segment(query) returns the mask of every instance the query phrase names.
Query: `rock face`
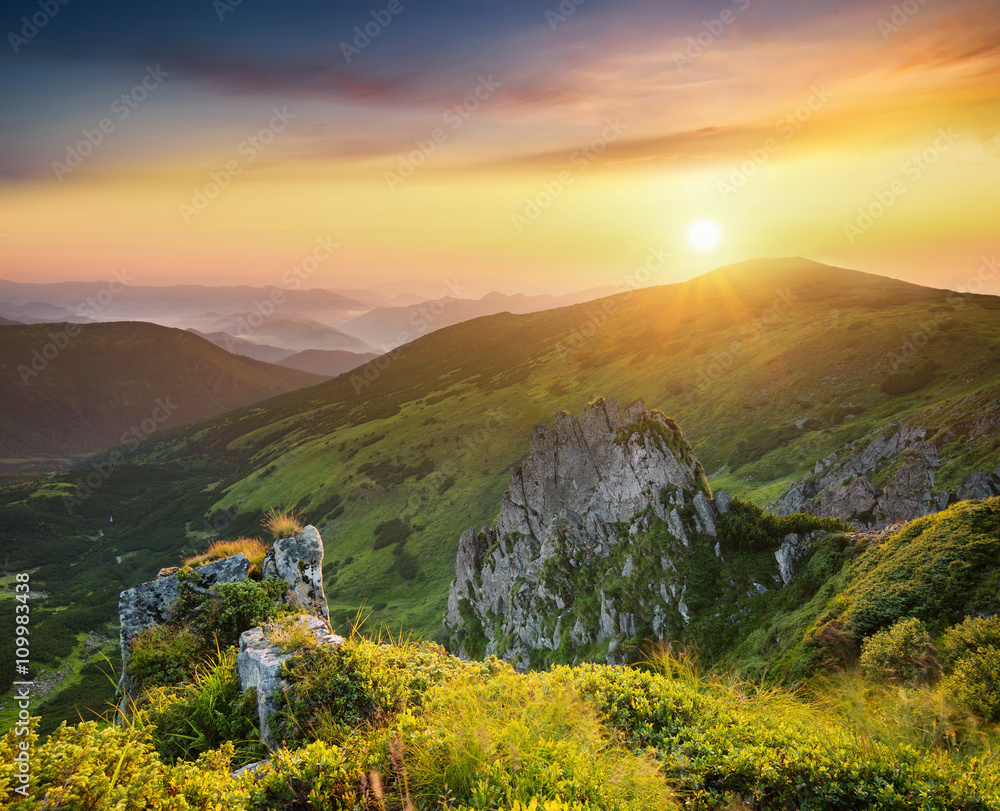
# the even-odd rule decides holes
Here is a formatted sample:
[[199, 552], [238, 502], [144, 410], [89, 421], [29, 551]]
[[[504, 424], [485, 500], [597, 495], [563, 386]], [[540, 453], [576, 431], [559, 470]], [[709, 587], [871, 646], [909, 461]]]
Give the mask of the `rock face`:
[[[470, 526], [460, 537], [455, 577], [450, 590], [445, 625], [462, 654], [495, 654], [528, 667], [533, 651], [586, 647], [603, 652], [608, 662], [620, 661], [619, 643], [645, 627], [662, 638], [671, 627], [681, 627], [691, 618], [684, 600], [685, 580], [674, 563], [688, 553], [692, 539], [714, 538], [721, 505], [728, 508], [729, 499], [713, 502], [701, 466], [679, 427], [658, 411], [647, 412], [639, 402], [623, 412], [613, 400], [598, 399], [586, 407], [578, 420], [564, 411], [557, 415], [554, 429], [538, 426], [530, 437], [530, 455], [511, 471], [511, 482], [495, 526], [478, 531]], [[574, 587], [592, 571], [599, 581], [626, 583], [629, 599], [620, 596], [621, 589], [597, 587], [582, 595]], [[671, 529], [654, 544], [647, 543], [647, 534], [654, 516]]]
[[328, 622], [329, 616], [322, 578], [323, 544], [317, 528], [309, 525], [293, 536], [277, 540], [264, 559], [262, 571], [264, 577], [280, 577], [290, 584], [285, 599], [287, 603]]
[[[253, 628], [242, 634], [240, 640], [240, 648], [237, 658], [237, 667], [243, 692], [253, 687], [257, 694], [259, 723], [262, 739], [270, 750], [276, 750], [280, 744], [270, 726], [271, 718], [280, 707], [282, 690], [285, 685], [281, 678], [282, 664], [294, 654], [283, 652], [279, 646], [268, 639], [268, 627]], [[314, 616], [302, 616], [297, 623], [311, 633], [319, 645], [341, 645], [344, 639], [331, 633], [326, 623]]]
[[[133, 689], [126, 671], [133, 638], [144, 630], [154, 625], [167, 623], [175, 618], [176, 605], [181, 593], [180, 581], [176, 573], [165, 574], [161, 572], [161, 576], [154, 580], [121, 592], [119, 601], [120, 641], [123, 671], [119, 686], [124, 696], [132, 697]], [[241, 581], [247, 578], [251, 564], [243, 554], [233, 556], [205, 564], [193, 569], [193, 576], [185, 580], [194, 591], [204, 593], [217, 584]]]
[[[322, 624], [328, 624], [329, 614], [322, 581], [323, 546], [321, 537], [315, 527], [307, 526], [295, 535], [275, 541], [263, 562], [262, 573], [264, 577], [280, 577], [289, 584], [283, 601], [305, 613], [316, 616]], [[123, 707], [134, 697], [134, 687], [129, 680], [126, 669], [134, 637], [151, 626], [177, 620], [176, 607], [181, 594], [180, 569], [162, 569], [157, 579], [123, 591], [119, 598], [120, 638], [123, 667], [119, 687], [123, 695]], [[236, 582], [247, 579], [251, 566], [249, 560], [242, 553], [196, 567], [185, 578], [186, 585], [197, 593], [204, 593], [217, 584]]]
[[774, 511], [779, 514], [803, 512], [843, 519], [864, 530], [880, 529], [942, 510], [951, 503], [970, 498], [988, 498], [1000, 493], [1000, 467], [991, 474], [981, 470], [971, 475], [953, 492], [935, 493], [935, 470], [940, 466], [937, 446], [926, 439], [928, 431], [921, 427], [893, 425], [884, 429], [860, 447], [849, 446], [817, 463], [812, 473], [793, 483], [778, 499]]

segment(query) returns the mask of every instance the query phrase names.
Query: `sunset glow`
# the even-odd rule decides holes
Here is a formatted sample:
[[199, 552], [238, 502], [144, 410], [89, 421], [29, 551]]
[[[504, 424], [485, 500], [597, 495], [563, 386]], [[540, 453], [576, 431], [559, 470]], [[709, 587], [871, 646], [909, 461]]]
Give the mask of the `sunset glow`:
[[[721, 2], [714, 11], [702, 3], [568, 3], [569, 15], [523, 0], [468, 16], [459, 4], [396, 3], [399, 12], [381, 18], [365, 4], [301, 4], [278, 11], [236, 4], [224, 14], [203, 3], [177, 3], [155, 12], [120, 2], [98, 10], [70, 3], [31, 38], [17, 32], [37, 6], [21, 2], [4, 13], [10, 44], [2, 58], [3, 144], [0, 154], [0, 277], [28, 280], [102, 279], [124, 266], [144, 285], [182, 282], [273, 284], [322, 236], [342, 247], [308, 282], [318, 288], [461, 276], [472, 293], [556, 291], [616, 283], [653, 248], [675, 257], [650, 283], [674, 282], [749, 257], [798, 255], [938, 286], [961, 287], [996, 246], [1000, 198], [1000, 20], [985, 0], [916, 4], [912, 14], [858, 1], [817, 4]], [[726, 225], [724, 238], [687, 237], [694, 212]]]

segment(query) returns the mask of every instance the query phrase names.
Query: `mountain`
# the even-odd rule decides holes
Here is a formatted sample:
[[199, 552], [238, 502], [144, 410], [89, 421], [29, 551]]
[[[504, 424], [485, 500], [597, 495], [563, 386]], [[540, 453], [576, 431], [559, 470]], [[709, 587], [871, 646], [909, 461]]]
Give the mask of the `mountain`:
[[509, 296], [496, 292], [490, 293], [479, 299], [465, 299], [452, 296], [401, 306], [377, 308], [342, 323], [343, 328], [353, 335], [388, 350], [413, 340], [429, 332], [474, 318], [503, 312], [528, 313], [581, 303], [607, 294], [610, 290], [595, 289], [561, 296], [544, 295], [526, 296], [521, 294]]
[[[937, 454], [920, 449], [933, 474], [933, 497], [972, 485], [1000, 463], [996, 435], [1000, 398], [1000, 299], [935, 290], [799, 259], [764, 260], [723, 268], [686, 283], [630, 291], [585, 304], [525, 315], [496, 314], [438, 330], [333, 380], [183, 426], [162, 428], [141, 443], [134, 457], [90, 495], [85, 480], [102, 473], [92, 466], [0, 490], [0, 522], [11, 541], [10, 570], [34, 569], [48, 605], [59, 607], [41, 634], [67, 656], [75, 634], [114, 618], [119, 590], [153, 578], [160, 567], [177, 565], [180, 551], [202, 548], [210, 537], [259, 536], [264, 512], [293, 507], [322, 532], [326, 545], [324, 581], [334, 629], [346, 631], [361, 604], [373, 613], [369, 621], [439, 635], [461, 535], [469, 526], [492, 527], [513, 468], [530, 452], [532, 429], [562, 409], [578, 415], [596, 397], [616, 398], [626, 411], [636, 400], [677, 420], [707, 472], [711, 491], [762, 505], [773, 504], [819, 470], [845, 470], [844, 478], [824, 484], [829, 493], [851, 485], [849, 477], [863, 470], [875, 489], [891, 485], [914, 443], [931, 442]], [[806, 503], [824, 495], [809, 488]]]
[[[933, 633], [996, 614], [1000, 601], [995, 585], [1000, 569], [1000, 498], [962, 502], [888, 531], [852, 534], [841, 521], [799, 513], [780, 517], [707, 486], [702, 468], [679, 426], [660, 412], [635, 404], [623, 412], [613, 400], [598, 398], [577, 417], [561, 411], [553, 429], [539, 425], [531, 434], [530, 454], [512, 470], [497, 520], [491, 527], [467, 529], [460, 538], [445, 620], [452, 647], [466, 659], [494, 655], [525, 668], [593, 661], [621, 664], [643, 657], [657, 644], [695, 644], [704, 664], [724, 659], [756, 677], [798, 681], [819, 671], [852, 666], [857, 652], [875, 634], [884, 635], [899, 622], [925, 624]], [[991, 690], [991, 676], [975, 689]]]
[[0, 316], [0, 326], [20, 325], [24, 322], [20, 322]]
[[120, 457], [131, 454], [160, 429], [222, 412], [318, 382], [316, 376], [235, 356], [190, 333], [140, 322], [121, 322], [104, 324], [53, 324], [0, 327], [0, 386], [4, 407], [4, 419], [0, 431], [0, 452], [8, 469], [29, 465], [60, 465], [73, 457], [109, 448]]
[[352, 370], [377, 357], [376, 353], [367, 353], [361, 354], [336, 350], [305, 350], [278, 361], [278, 365], [328, 377], [334, 377]]
[[251, 343], [268, 344], [295, 352], [310, 349], [338, 350], [361, 353], [371, 351], [372, 347], [363, 341], [319, 321], [297, 313], [277, 310], [273, 307], [264, 307], [260, 310], [229, 313], [208, 313], [186, 319], [184, 324], [204, 333], [223, 332], [246, 340]]
[[21, 323], [25, 324], [67, 322], [74, 323], [91, 323], [95, 320], [74, 310], [44, 302], [33, 301], [21, 304], [6, 302], [0, 303], [0, 314], [6, 319], [12, 319], [14, 323]]
[[290, 350], [263, 344], [256, 344], [241, 338], [236, 337], [225, 332], [202, 333], [192, 328], [187, 330], [234, 354], [243, 356], [269, 363], [277, 363], [295, 353]]
[[[271, 286], [255, 287], [247, 285], [229, 286], [186, 285], [160, 286], [137, 285], [127, 271], [117, 271], [109, 281], [55, 283], [51, 284], [28, 283], [0, 280], [0, 301], [20, 305], [41, 302], [93, 320], [147, 320], [171, 326], [179, 326], [182, 319], [212, 310], [231, 313], [242, 312], [257, 312], [262, 308], [271, 306], [308, 316], [334, 320], [350, 317], [371, 308], [351, 298], [325, 289], [288, 289]], [[289, 277], [288, 282], [302, 282], [299, 278]], [[64, 316], [50, 320], [74, 320]]]
[[[433, 633], [443, 613], [458, 539], [465, 527], [491, 525], [506, 485], [507, 471], [525, 455], [529, 430], [560, 408], [578, 412], [596, 396], [613, 396], [626, 405], [640, 399], [683, 425], [710, 477], [712, 488], [768, 505], [823, 460], [873, 442], [878, 432], [916, 426], [937, 446], [934, 493], [950, 492], [978, 470], [991, 470], [1000, 462], [991, 422], [1000, 419], [1000, 298], [966, 296], [798, 259], [759, 261], [723, 268], [687, 283], [629, 291], [587, 304], [522, 315], [496, 314], [435, 331], [333, 381], [176, 432], [162, 432], [149, 447], [150, 459], [214, 466], [225, 485], [210, 512], [222, 533], [253, 532], [262, 512], [273, 506], [295, 506], [336, 543], [327, 592], [333, 615], [344, 619], [363, 600], [389, 622]], [[877, 484], [902, 461], [890, 455], [869, 474]]]

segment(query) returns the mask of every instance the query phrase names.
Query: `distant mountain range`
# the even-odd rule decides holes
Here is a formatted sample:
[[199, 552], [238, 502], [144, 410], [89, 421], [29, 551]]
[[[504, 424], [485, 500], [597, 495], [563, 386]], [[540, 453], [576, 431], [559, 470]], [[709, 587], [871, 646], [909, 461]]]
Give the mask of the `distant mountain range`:
[[402, 306], [377, 308], [344, 322], [341, 326], [345, 331], [386, 351], [416, 339], [430, 332], [475, 318], [505, 312], [520, 314], [552, 309], [592, 300], [613, 292], [610, 288], [597, 288], [577, 293], [558, 296], [546, 295], [528, 296], [520, 294], [508, 295], [494, 292], [477, 299], [449, 297]]
[[360, 354], [336, 350], [318, 350], [310, 349], [292, 355], [279, 361], [278, 365], [328, 377], [334, 377], [357, 368], [379, 356], [374, 353]]
[[3, 419], [0, 423], [0, 467], [7, 470], [60, 466], [81, 455], [110, 449], [127, 456], [160, 429], [222, 412], [319, 382], [322, 378], [294, 369], [280, 367], [233, 355], [190, 333], [143, 322], [120, 322], [103, 324], [53, 324], [0, 327], [0, 398], [3, 404]]

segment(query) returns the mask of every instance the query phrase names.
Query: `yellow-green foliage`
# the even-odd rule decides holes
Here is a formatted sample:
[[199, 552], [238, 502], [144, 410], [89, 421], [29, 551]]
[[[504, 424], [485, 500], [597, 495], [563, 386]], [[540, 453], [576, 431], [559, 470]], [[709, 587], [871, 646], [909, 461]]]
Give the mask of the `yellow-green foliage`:
[[942, 512], [913, 521], [879, 545], [871, 547], [857, 560], [854, 578], [846, 593], [850, 603], [845, 615], [858, 641], [895, 623], [901, 617], [913, 616], [921, 619], [937, 632], [975, 610], [994, 613], [1000, 606], [1000, 582], [1000, 501], [999, 497], [979, 502], [961, 502]]
[[923, 622], [915, 617], [899, 620], [890, 628], [875, 633], [863, 642], [859, 662], [860, 668], [866, 677], [875, 681], [901, 684], [926, 683], [934, 680], [942, 671], [936, 656], [937, 651]]
[[430, 688], [420, 715], [403, 728], [411, 733], [405, 753], [409, 789], [418, 797], [433, 797], [445, 784], [460, 804], [480, 810], [536, 799], [563, 800], [603, 809], [667, 809], [676, 807], [662, 775], [651, 757], [633, 753], [616, 742], [600, 721], [593, 704], [582, 698], [568, 669], [546, 673], [517, 674], [507, 670], [488, 680], [465, 675]]
[[[984, 810], [1000, 808], [1000, 761], [996, 729], [970, 721], [963, 727], [933, 687], [889, 689], [853, 676], [829, 684], [815, 698], [778, 688], [762, 689], [731, 675], [706, 675], [692, 661], [659, 654], [641, 668], [590, 664], [519, 675], [502, 662], [461, 662], [434, 645], [407, 643], [386, 646], [356, 637], [340, 648], [309, 652], [288, 661], [289, 703], [300, 737], [249, 776], [230, 780], [235, 748], [230, 740], [190, 761], [164, 764], [156, 750], [173, 733], [169, 724], [142, 726], [151, 716], [123, 729], [90, 724], [61, 729], [44, 745], [32, 740], [30, 802], [13, 796], [13, 732], [0, 743], [0, 802], [19, 810], [61, 807], [87, 809], [355, 809], [390, 811], [445, 808], [562, 811], [672, 808], [678, 796], [686, 809], [754, 808], [778, 810], [867, 808]], [[196, 688], [156, 694], [175, 720], [186, 710], [195, 736], [208, 721], [202, 710], [222, 698], [232, 677], [224, 659]], [[338, 741], [314, 739], [333, 731]]]
[[257, 725], [257, 705], [254, 691], [242, 692], [236, 665], [237, 651], [234, 646], [218, 653], [215, 660], [201, 664], [190, 681], [169, 687], [158, 686], [147, 690], [138, 702], [132, 724], [151, 726], [159, 754], [164, 761], [191, 760], [230, 741], [234, 748], [232, 755], [237, 766], [262, 759], [266, 754]]
[[183, 566], [194, 567], [242, 553], [259, 572], [265, 556], [270, 547], [258, 539], [254, 538], [239, 538], [231, 540], [217, 540], [212, 542], [206, 551], [183, 560]]
[[303, 526], [299, 518], [291, 511], [279, 511], [272, 506], [266, 514], [262, 522], [262, 526], [271, 533], [275, 540], [294, 535], [302, 530]]
[[282, 653], [297, 653], [318, 648], [319, 644], [315, 636], [302, 621], [304, 615], [290, 615], [271, 622], [264, 626], [264, 634], [268, 641], [278, 646]]
[[216, 810], [246, 807], [247, 794], [242, 782], [230, 778], [232, 749], [230, 742], [192, 762], [166, 767], [158, 757], [149, 730], [134, 726], [114, 727], [86, 721], [75, 727], [61, 726], [44, 745], [37, 745], [37, 738], [32, 734], [30, 752], [30, 780], [26, 797], [14, 791], [18, 784], [14, 779], [15, 758], [21, 738], [11, 731], [0, 742], [0, 805], [15, 811], [38, 811], [57, 808], [126, 811], [155, 808], [167, 811]]

